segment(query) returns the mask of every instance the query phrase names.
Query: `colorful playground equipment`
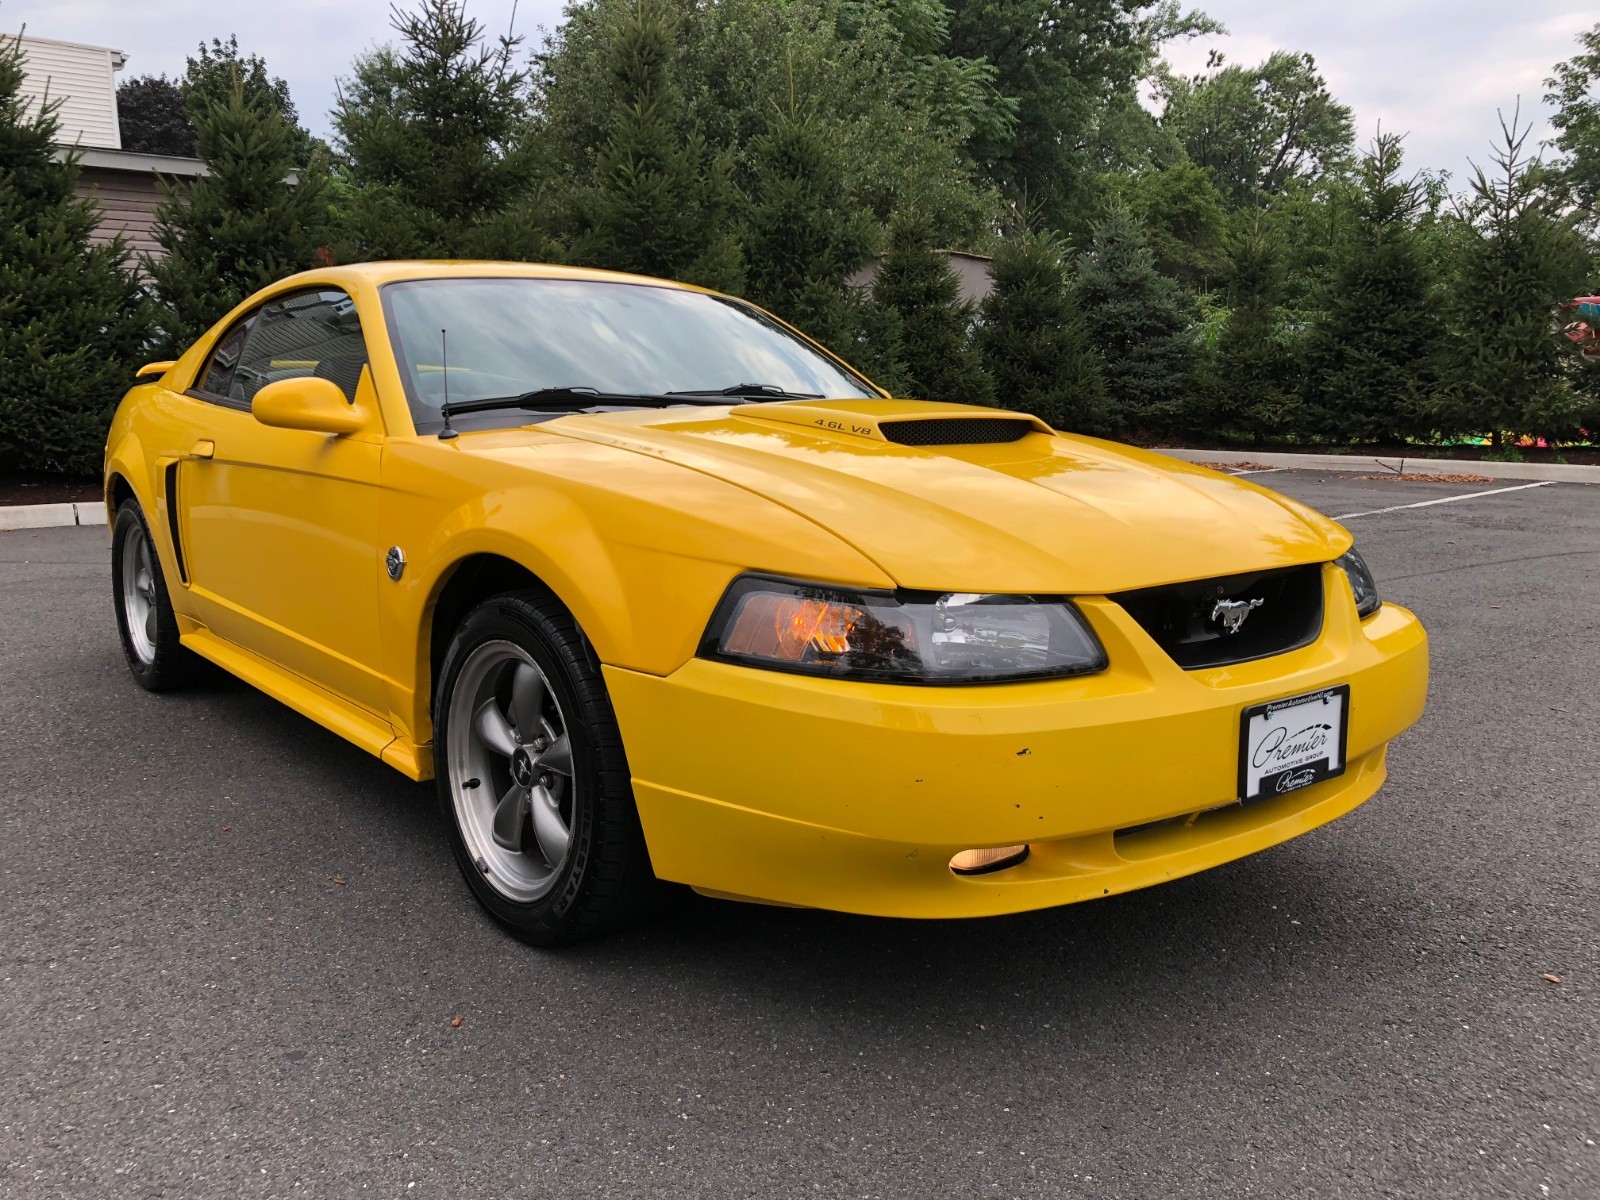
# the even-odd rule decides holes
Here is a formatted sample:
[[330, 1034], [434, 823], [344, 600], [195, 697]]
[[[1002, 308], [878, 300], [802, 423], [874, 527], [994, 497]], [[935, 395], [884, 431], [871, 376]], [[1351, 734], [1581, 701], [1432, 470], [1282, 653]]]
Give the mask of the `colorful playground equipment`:
[[1562, 334], [1577, 345], [1584, 356], [1590, 359], [1600, 359], [1600, 296], [1579, 297], [1560, 306], [1562, 314]]

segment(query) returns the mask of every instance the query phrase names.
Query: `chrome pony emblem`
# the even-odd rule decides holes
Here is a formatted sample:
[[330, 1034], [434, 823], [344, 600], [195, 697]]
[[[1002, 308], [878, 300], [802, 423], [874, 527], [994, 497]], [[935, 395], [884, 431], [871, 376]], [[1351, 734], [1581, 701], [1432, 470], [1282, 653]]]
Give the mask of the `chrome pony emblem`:
[[406, 558], [402, 549], [398, 546], [392, 546], [388, 551], [385, 558], [385, 566], [390, 579], [398, 582], [406, 566]]
[[1217, 600], [1211, 612], [1211, 620], [1221, 622], [1224, 632], [1231, 635], [1239, 632], [1243, 624], [1251, 612], [1265, 603], [1260, 597], [1246, 601], [1238, 600]]

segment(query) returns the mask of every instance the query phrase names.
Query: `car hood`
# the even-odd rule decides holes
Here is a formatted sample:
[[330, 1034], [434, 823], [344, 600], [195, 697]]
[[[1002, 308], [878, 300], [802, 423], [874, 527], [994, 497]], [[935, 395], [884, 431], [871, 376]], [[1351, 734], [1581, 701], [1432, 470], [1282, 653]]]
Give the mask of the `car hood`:
[[[1332, 559], [1348, 548], [1351, 538], [1341, 527], [1292, 500], [1242, 481], [1155, 453], [1088, 438], [1056, 434], [1035, 418], [1003, 410], [890, 399], [775, 403], [570, 415], [544, 423], [538, 429], [658, 457], [752, 491], [825, 527], [878, 565], [901, 586], [914, 589], [1094, 594]], [[988, 434], [1013, 439], [985, 444], [901, 444]]]

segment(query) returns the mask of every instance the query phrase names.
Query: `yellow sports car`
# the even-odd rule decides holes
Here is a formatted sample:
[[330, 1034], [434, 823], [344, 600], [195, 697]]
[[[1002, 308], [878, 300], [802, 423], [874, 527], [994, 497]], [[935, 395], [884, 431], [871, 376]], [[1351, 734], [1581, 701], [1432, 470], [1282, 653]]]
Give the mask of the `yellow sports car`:
[[313, 270], [260, 291], [174, 361], [148, 365], [116, 413], [105, 460], [117, 621], [133, 677], [152, 691], [178, 685], [204, 657], [419, 780], [433, 778], [463, 876], [496, 919], [534, 943], [566, 942], [632, 920], [662, 879], [728, 898], [908, 917], [976, 916], [1071, 903], [1173, 879], [1284, 841], [1356, 808], [1383, 783], [1387, 744], [1420, 716], [1427, 683], [1426, 637], [1414, 615], [1381, 599], [1346, 530], [1282, 495], [1159, 455], [1056, 431], [1020, 412], [890, 398], [839, 359], [746, 302], [665, 281], [585, 270], [492, 263], [389, 263]]

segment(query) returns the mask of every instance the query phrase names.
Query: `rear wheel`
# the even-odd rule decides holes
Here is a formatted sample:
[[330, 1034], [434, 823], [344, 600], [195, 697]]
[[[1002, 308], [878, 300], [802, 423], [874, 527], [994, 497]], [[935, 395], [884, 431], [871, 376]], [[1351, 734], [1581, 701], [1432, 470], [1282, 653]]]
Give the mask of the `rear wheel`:
[[540, 945], [561, 944], [618, 928], [643, 915], [655, 886], [637, 815], [621, 740], [593, 651], [573, 620], [551, 596], [517, 592], [487, 601], [467, 616], [447, 652], [434, 701], [436, 772], [439, 797], [459, 866], [475, 894], [492, 915], [520, 937]]
[[113, 593], [119, 634], [131, 674], [147, 690], [163, 692], [191, 681], [199, 660], [181, 644], [178, 626], [149, 526], [137, 501], [128, 498], [119, 506], [113, 531], [112, 556]]

